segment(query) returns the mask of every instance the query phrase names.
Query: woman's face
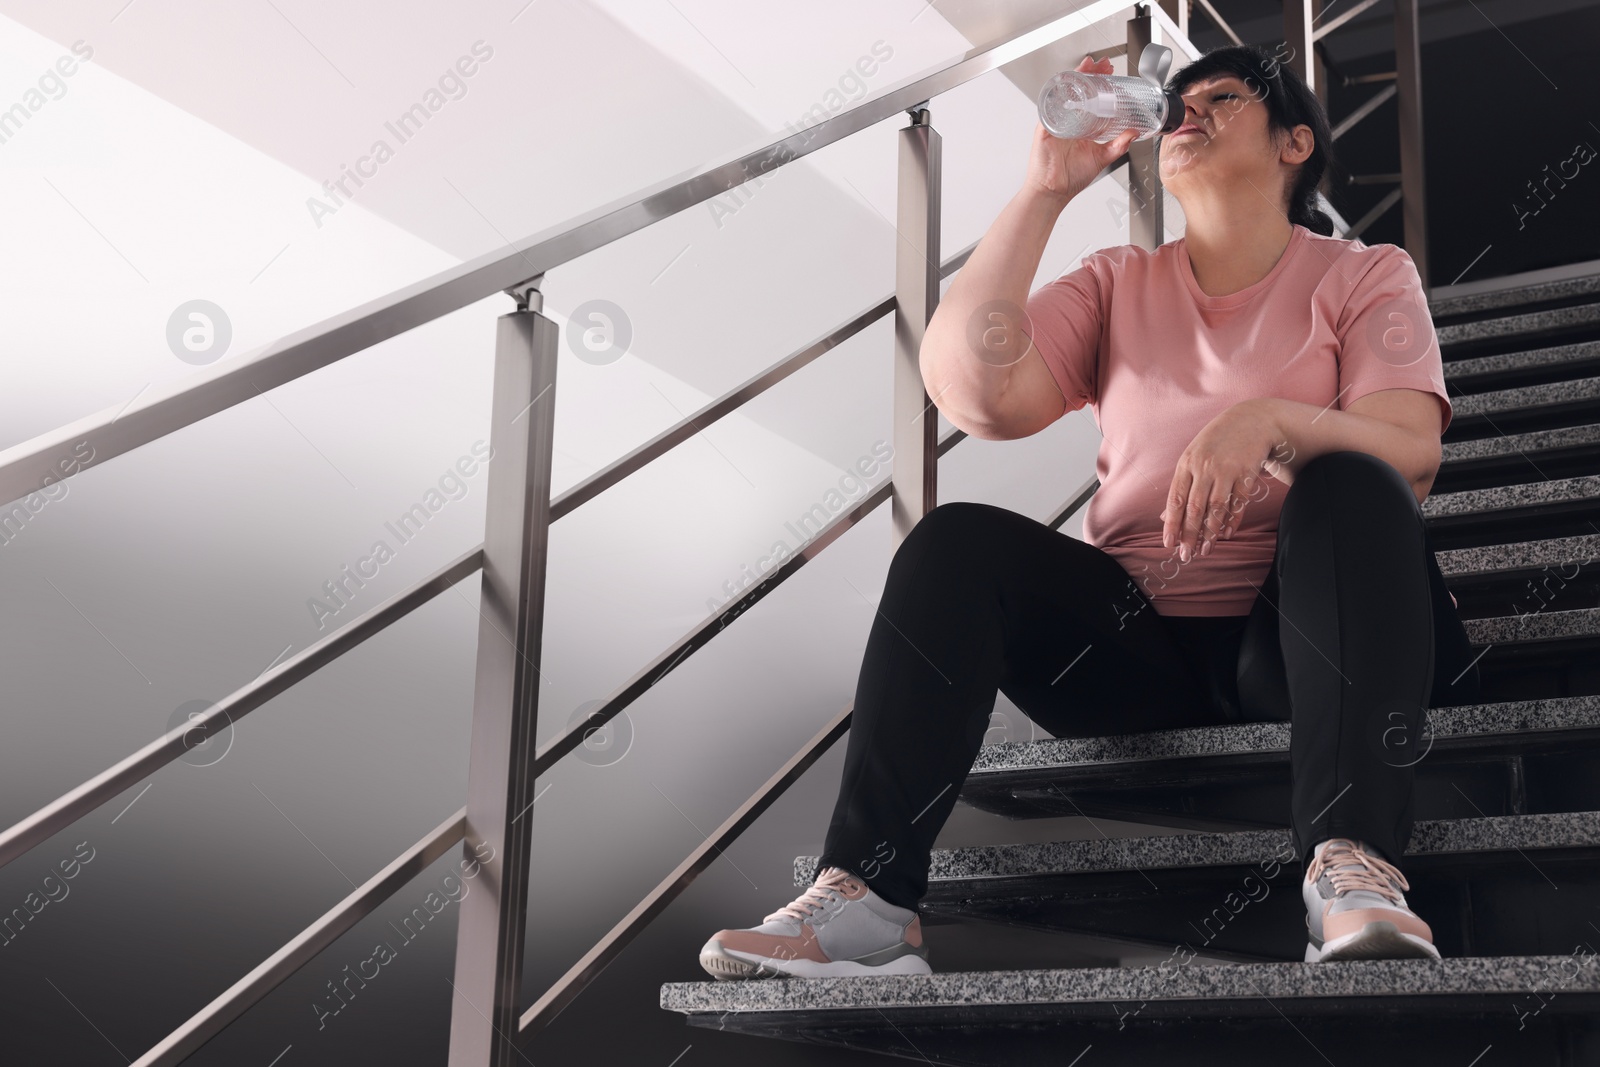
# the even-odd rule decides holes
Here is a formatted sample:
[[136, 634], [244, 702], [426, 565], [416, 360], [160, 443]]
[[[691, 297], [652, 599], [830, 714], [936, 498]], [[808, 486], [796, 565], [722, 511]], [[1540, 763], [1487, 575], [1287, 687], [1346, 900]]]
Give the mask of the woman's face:
[[1182, 94], [1185, 105], [1185, 123], [1178, 130], [1163, 136], [1159, 150], [1161, 181], [1183, 204], [1186, 193], [1202, 188], [1222, 188], [1250, 183], [1274, 203], [1283, 203], [1284, 185], [1290, 178], [1287, 164], [1297, 164], [1310, 154], [1309, 127], [1297, 126], [1298, 139], [1284, 139], [1281, 149], [1271, 135], [1262, 84], [1223, 74], [1197, 84]]

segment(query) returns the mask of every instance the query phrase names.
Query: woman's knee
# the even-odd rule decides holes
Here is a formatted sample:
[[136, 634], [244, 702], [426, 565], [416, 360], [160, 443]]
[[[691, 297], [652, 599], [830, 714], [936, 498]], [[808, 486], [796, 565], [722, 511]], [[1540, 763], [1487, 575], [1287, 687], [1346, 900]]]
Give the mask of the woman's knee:
[[917, 522], [900, 546], [899, 554], [909, 551], [958, 554], [962, 559], [971, 559], [986, 547], [997, 544], [1007, 523], [1007, 517], [1015, 514], [993, 505], [968, 501], [954, 501], [937, 505]]
[[1295, 475], [1284, 501], [1283, 509], [1285, 513], [1302, 506], [1306, 497], [1331, 495], [1337, 500], [1364, 509], [1382, 506], [1387, 502], [1408, 510], [1419, 510], [1413, 487], [1391, 463], [1373, 454], [1354, 450], [1341, 450], [1321, 454], [1306, 462]]

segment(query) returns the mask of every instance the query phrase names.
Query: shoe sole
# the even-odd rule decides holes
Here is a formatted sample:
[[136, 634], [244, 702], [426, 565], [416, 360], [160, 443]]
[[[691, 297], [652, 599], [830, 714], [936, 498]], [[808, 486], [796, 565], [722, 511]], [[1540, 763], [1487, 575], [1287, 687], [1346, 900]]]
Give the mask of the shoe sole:
[[907, 953], [881, 965], [870, 965], [851, 960], [822, 962], [806, 959], [776, 959], [727, 949], [714, 939], [701, 950], [699, 960], [702, 967], [717, 980], [753, 979], [781, 977], [819, 978], [870, 975], [899, 975], [932, 974], [931, 968], [923, 957], [914, 953]]
[[1305, 962], [1323, 962], [1345, 960], [1422, 958], [1440, 960], [1441, 956], [1433, 944], [1418, 936], [1401, 932], [1394, 923], [1382, 920], [1365, 923], [1361, 929], [1324, 944], [1320, 950], [1313, 944], [1308, 943]]

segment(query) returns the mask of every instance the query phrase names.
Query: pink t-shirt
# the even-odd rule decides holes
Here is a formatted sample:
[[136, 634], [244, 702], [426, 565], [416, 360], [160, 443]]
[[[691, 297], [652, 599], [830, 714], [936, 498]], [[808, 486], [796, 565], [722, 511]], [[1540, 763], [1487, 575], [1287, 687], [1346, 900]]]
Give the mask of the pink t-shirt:
[[[1084, 539], [1117, 559], [1158, 614], [1182, 616], [1247, 615], [1274, 557], [1279, 515], [1288, 486], [1264, 477], [1232, 538], [1215, 542], [1210, 553], [1181, 563], [1177, 548], [1162, 547], [1162, 513], [1180, 454], [1213, 416], [1247, 398], [1270, 396], [1343, 410], [1360, 397], [1383, 389], [1410, 388], [1439, 396], [1442, 433], [1453, 413], [1443, 380], [1441, 356], [1416, 268], [1404, 249], [1320, 235], [1296, 223], [1281, 258], [1263, 279], [1233, 294], [1209, 297], [1197, 286], [1182, 238], [1151, 251], [1132, 244], [1102, 249], [1030, 296], [1027, 308], [1034, 343], [1073, 411], [1088, 404], [1103, 435], [1096, 467], [1101, 486], [1091, 498], [1084, 522]], [[1125, 611], [1139, 607], [1131, 589]]]

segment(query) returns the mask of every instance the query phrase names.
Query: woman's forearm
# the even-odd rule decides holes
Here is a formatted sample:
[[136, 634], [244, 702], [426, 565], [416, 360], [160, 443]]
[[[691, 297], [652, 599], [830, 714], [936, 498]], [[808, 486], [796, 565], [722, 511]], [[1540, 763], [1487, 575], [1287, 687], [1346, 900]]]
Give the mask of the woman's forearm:
[[[1421, 503], [1426, 498], [1439, 469], [1442, 444], [1437, 433], [1352, 411], [1265, 396], [1249, 402], [1258, 405], [1272, 428], [1274, 439], [1282, 442], [1271, 456], [1277, 466], [1270, 473], [1286, 486], [1292, 484], [1294, 477], [1311, 459], [1328, 452], [1343, 450], [1363, 451], [1386, 461], [1404, 476]], [[1438, 419], [1432, 395], [1424, 393], [1428, 419]]]

